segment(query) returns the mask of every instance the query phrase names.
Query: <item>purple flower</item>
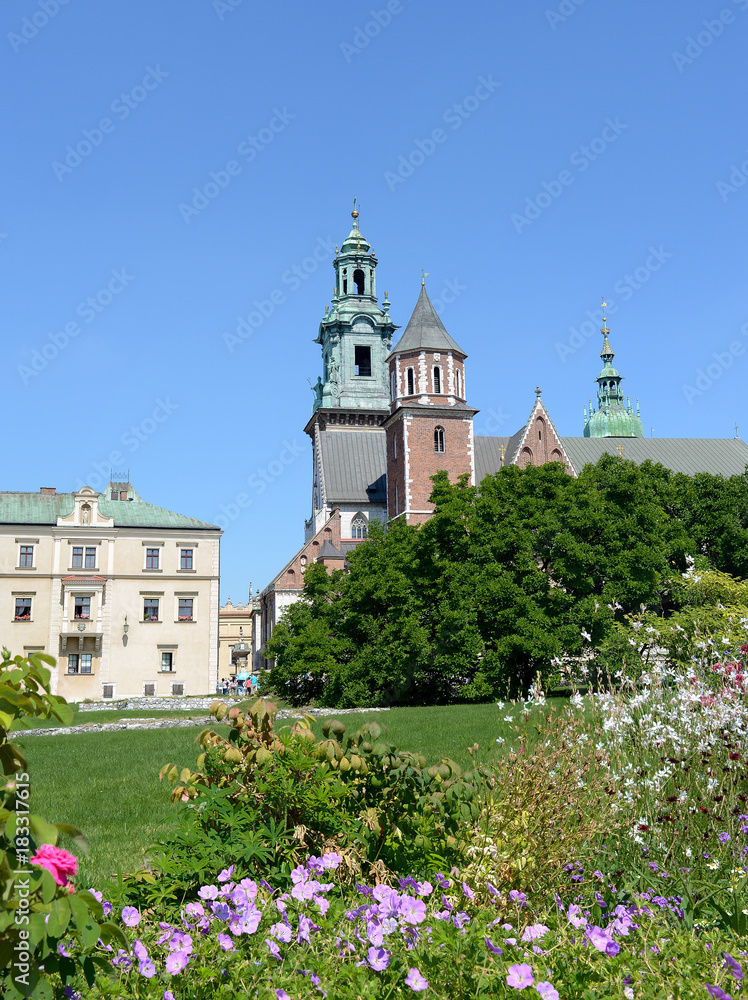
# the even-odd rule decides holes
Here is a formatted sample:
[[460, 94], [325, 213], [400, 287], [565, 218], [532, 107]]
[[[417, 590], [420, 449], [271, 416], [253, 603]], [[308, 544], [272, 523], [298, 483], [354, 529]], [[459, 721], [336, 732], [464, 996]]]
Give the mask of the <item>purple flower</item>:
[[421, 900], [411, 896], [405, 895], [400, 900], [399, 912], [401, 917], [409, 924], [414, 925], [421, 923], [426, 917], [427, 908], [425, 903]]
[[230, 880], [233, 874], [234, 870], [234, 865], [232, 865], [227, 869], [221, 871], [217, 878], [217, 881], [222, 882], [226, 882]]
[[265, 939], [265, 942], [271, 955], [276, 958], [280, 960], [280, 951], [278, 946], [275, 941], [273, 941], [270, 939]]
[[462, 889], [465, 896], [470, 900], [474, 900], [475, 896], [474, 892], [470, 888], [465, 882], [462, 882]]
[[524, 942], [530, 942], [542, 938], [548, 933], [550, 929], [544, 925], [540, 924], [534, 924], [527, 927], [523, 933], [521, 940]]
[[374, 971], [382, 971], [387, 968], [389, 963], [390, 953], [383, 948], [370, 947], [367, 953], [367, 957], [369, 964]]
[[219, 891], [215, 885], [209, 885], [203, 886], [198, 890], [198, 895], [201, 899], [208, 900], [214, 900], [218, 897]]
[[335, 852], [329, 852], [321, 857], [322, 864], [325, 869], [336, 869], [342, 861], [342, 856]]
[[226, 934], [219, 933], [217, 937], [220, 947], [225, 951], [234, 950], [234, 943], [230, 936]]
[[612, 938], [606, 930], [594, 925], [588, 925], [586, 931], [587, 938], [589, 939], [596, 949], [610, 956], [616, 955], [620, 951], [620, 947]]
[[736, 980], [742, 980], [744, 976], [742, 967], [732, 956], [723, 951], [722, 956], [725, 962], [725, 967], [729, 969], [731, 973]]
[[705, 984], [707, 990], [711, 996], [715, 998], [715, 1000], [732, 1000], [731, 996], [718, 987], [710, 984]]
[[307, 879], [309, 874], [305, 866], [299, 865], [291, 871], [291, 879], [294, 884], [299, 884], [304, 883]]
[[413, 888], [415, 893], [420, 896], [427, 896], [431, 894], [433, 890], [433, 887], [430, 882], [426, 881], [422, 882], [416, 882]]
[[534, 982], [534, 978], [531, 965], [524, 963], [511, 965], [507, 971], [507, 985], [517, 989], [523, 989], [528, 986], [532, 986]]
[[543, 1000], [559, 1000], [559, 993], [550, 982], [539, 982], [534, 986]]
[[484, 941], [487, 948], [490, 951], [494, 954], [500, 955], [503, 954], [502, 949], [494, 945], [489, 937], [484, 937]]
[[275, 990], [276, 1000], [291, 1000], [291, 999], [285, 990], [279, 988]]
[[139, 973], [146, 978], [152, 978], [155, 974], [156, 970], [154, 964], [149, 958], [144, 961], [139, 963]]
[[135, 927], [140, 921], [140, 912], [134, 907], [128, 906], [123, 908], [122, 913], [122, 920], [125, 925], [129, 927]]
[[[64, 988], [64, 993], [65, 997], [69, 1000], [82, 1000], [82, 994], [79, 993], [73, 990], [69, 985]], [[101, 900], [98, 901], [101, 902]]]
[[133, 952], [139, 961], [143, 961], [147, 959], [148, 955], [147, 951], [145, 947], [140, 940], [136, 939], [133, 944]]
[[289, 943], [292, 935], [291, 927], [283, 922], [279, 922], [272, 925], [269, 932], [278, 940], [284, 943]]
[[163, 994], [163, 1000], [175, 1000], [174, 995], [170, 992], [172, 991], [165, 990]]
[[190, 957], [188, 953], [184, 951], [174, 951], [166, 958], [165, 965], [166, 971], [172, 975], [176, 975], [184, 969], [188, 963]]
[[216, 918], [222, 921], [228, 920], [232, 914], [228, 905], [222, 902], [214, 902], [211, 908], [213, 913]]
[[404, 982], [415, 992], [427, 989], [428, 985], [428, 981], [422, 976], [417, 968], [410, 968], [409, 972]]
[[489, 882], [487, 880], [486, 885], [488, 890], [492, 895], [497, 896], [500, 894], [498, 889]]
[[525, 893], [517, 890], [511, 890], [509, 894], [510, 900], [519, 906], [525, 906], [527, 901], [527, 897]]
[[718, 839], [723, 845], [730, 841], [731, 837], [727, 832], [722, 832], [718, 834]]
[[200, 917], [204, 916], [205, 912], [204, 908], [201, 903], [193, 902], [186, 905], [182, 914], [183, 922], [189, 922], [185, 920], [185, 915], [192, 917]]
[[567, 915], [569, 921], [574, 927], [578, 929], [586, 926], [587, 921], [583, 914], [580, 906], [576, 904], [570, 904]]

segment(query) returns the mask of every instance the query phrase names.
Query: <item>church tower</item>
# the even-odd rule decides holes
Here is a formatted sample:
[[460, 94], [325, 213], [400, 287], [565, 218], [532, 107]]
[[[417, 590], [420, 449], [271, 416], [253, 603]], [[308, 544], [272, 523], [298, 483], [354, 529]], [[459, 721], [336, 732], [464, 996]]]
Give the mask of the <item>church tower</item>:
[[[643, 437], [643, 427], [638, 404], [635, 413], [629, 398], [624, 404], [624, 395], [621, 388], [623, 377], [613, 366], [614, 353], [607, 338], [610, 331], [603, 315], [603, 325], [601, 329], [604, 339], [601, 355], [604, 365], [597, 379], [597, 410], [593, 408], [590, 400], [589, 415], [585, 406], [584, 437]], [[603, 312], [607, 305], [603, 302]]]
[[323, 374], [312, 388], [314, 395], [312, 415], [304, 430], [312, 438], [313, 454], [312, 514], [304, 524], [307, 541], [317, 534], [336, 510], [340, 511], [341, 541], [358, 541], [366, 536], [370, 519], [387, 520], [385, 476], [385, 437], [382, 425], [390, 410], [387, 360], [396, 326], [389, 315], [390, 303], [386, 291], [380, 307], [376, 292], [377, 258], [358, 226], [359, 215], [354, 202], [353, 225], [334, 260], [335, 284], [331, 305], [326, 307], [315, 342], [321, 346]]
[[430, 300], [423, 280], [417, 304], [402, 337], [388, 357], [389, 372], [390, 413], [384, 424], [387, 436], [387, 482], [389, 521], [403, 516], [409, 524], [419, 524], [428, 520], [434, 509], [429, 499], [433, 486], [430, 479], [437, 471], [446, 470], [452, 483], [465, 473], [475, 482], [473, 435], [473, 417], [478, 411], [467, 406], [464, 363], [467, 356], [445, 329]]

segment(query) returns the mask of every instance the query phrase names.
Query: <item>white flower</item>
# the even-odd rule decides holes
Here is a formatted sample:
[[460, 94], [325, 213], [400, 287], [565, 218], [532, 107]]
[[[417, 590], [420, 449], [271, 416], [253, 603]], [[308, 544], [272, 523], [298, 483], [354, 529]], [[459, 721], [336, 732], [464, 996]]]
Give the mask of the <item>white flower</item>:
[[570, 702], [573, 707], [577, 709], [581, 709], [583, 705], [583, 696], [579, 692], [575, 692], [570, 698]]
[[498, 702], [497, 701], [497, 705], [499, 709], [499, 710], [503, 710], [505, 706], [505, 703], [502, 701]]
[[629, 1000], [634, 1000], [634, 992], [632, 988], [627, 985], [624, 989], [624, 996]]
[[497, 739], [496, 737], [496, 742], [501, 745], [505, 743], [505, 739], [502, 737], [498, 737]]
[[584, 630], [583, 631], [582, 629], [581, 634], [587, 641], [591, 641], [591, 634]]
[[511, 716], [505, 716], [504, 719], [505, 722], [509, 722], [510, 724], [513, 720], [513, 717]]

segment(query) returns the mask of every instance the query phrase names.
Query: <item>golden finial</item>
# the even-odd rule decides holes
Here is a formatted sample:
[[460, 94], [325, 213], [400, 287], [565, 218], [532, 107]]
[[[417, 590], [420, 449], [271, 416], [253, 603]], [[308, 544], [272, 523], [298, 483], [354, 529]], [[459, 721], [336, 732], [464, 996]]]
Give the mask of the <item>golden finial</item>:
[[607, 326], [605, 312], [607, 305], [604, 299], [604, 296], [601, 296], [601, 300], [603, 315], [603, 320], [602, 318], [603, 326], [600, 331], [606, 336], [610, 331]]
[[353, 210], [351, 214], [354, 221], [354, 226], [358, 227], [356, 221], [359, 217], [359, 213], [356, 206], [357, 204], [357, 199], [355, 196], [353, 204], [354, 205]]
[[425, 286], [425, 278], [429, 276], [429, 273], [422, 269], [422, 286]]
[[623, 448], [621, 444], [619, 443], [616, 448], [618, 455], [618, 457], [623, 457]]
[[500, 447], [500, 457], [502, 466], [504, 465], [505, 455], [505, 446], [502, 444]]

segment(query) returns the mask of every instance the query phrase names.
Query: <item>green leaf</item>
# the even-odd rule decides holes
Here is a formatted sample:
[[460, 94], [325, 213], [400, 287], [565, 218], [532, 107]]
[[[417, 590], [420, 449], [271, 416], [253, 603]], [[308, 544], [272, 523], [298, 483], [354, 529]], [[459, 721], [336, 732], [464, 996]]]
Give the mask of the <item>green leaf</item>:
[[88, 842], [86, 837], [78, 828], [66, 823], [55, 823], [57, 830], [69, 837], [85, 852], [88, 853]]
[[59, 888], [52, 875], [45, 867], [41, 872], [41, 878], [42, 900], [45, 904], [50, 903], [57, 893]]
[[47, 934], [51, 937], [57, 938], [61, 937], [68, 925], [71, 917], [71, 912], [69, 898], [61, 897], [52, 901], [49, 919], [47, 923]]
[[78, 929], [82, 931], [90, 919], [88, 907], [78, 895], [72, 895], [68, 897], [74, 921]]
[[100, 924], [100, 935], [103, 942], [108, 944], [115, 940], [124, 950], [129, 950], [129, 943], [121, 928], [115, 924], [107, 921]]
[[29, 818], [30, 826], [36, 840], [41, 844], [56, 845], [59, 839], [59, 835], [57, 827], [40, 816], [32, 814]]

